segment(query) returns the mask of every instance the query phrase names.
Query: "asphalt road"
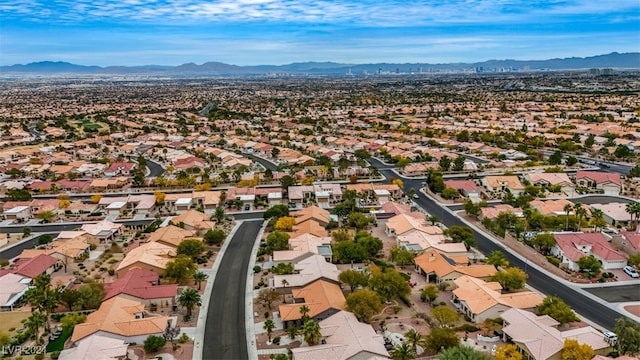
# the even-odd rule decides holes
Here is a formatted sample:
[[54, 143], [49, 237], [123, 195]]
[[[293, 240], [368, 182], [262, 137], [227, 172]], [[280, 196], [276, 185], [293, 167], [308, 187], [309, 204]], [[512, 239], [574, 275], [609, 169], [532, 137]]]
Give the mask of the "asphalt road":
[[[592, 196], [576, 198], [568, 198], [568, 200], [574, 203], [578, 203], [577, 202], [588, 205], [595, 204], [606, 204], [614, 202], [619, 203], [626, 203], [631, 202], [631, 200], [624, 198], [613, 196], [596, 195]], [[464, 209], [464, 204], [455, 204], [453, 205], [446, 205], [450, 210], [455, 211], [459, 211]], [[501, 201], [490, 201], [489, 204], [501, 203]]]
[[147, 168], [148, 168], [150, 172], [147, 177], [148, 178], [155, 178], [161, 176], [164, 172], [165, 171], [160, 164], [154, 161], [147, 158], [145, 158], [147, 164]]
[[[592, 294], [597, 296], [609, 302], [615, 303], [618, 302], [625, 302], [640, 301], [640, 287], [637, 285], [626, 285], [622, 286], [616, 286], [614, 292], [608, 287], [594, 288], [590, 288], [584, 289]], [[626, 276], [625, 280], [629, 280], [633, 279], [625, 274], [622, 276]]]
[[[9, 260], [14, 258], [21, 254], [24, 249], [31, 248], [38, 244], [38, 240], [43, 234], [35, 237], [24, 242], [6, 249], [0, 251], [0, 259], [5, 259]], [[56, 232], [48, 232], [48, 234], [55, 238], [59, 234]]]
[[272, 171], [277, 171], [277, 165], [272, 162], [257, 156], [250, 154], [244, 154], [248, 157], [264, 166], [266, 168], [271, 170]]
[[[501, 250], [511, 265], [526, 270], [528, 277], [527, 283], [534, 288], [547, 295], [555, 295], [561, 298], [578, 313], [584, 316], [605, 329], [613, 329], [615, 325], [615, 319], [624, 316], [601, 303], [590, 298], [541, 271], [529, 266], [502, 246], [493, 242], [483, 234], [474, 230], [476, 246], [482, 253], [488, 254], [495, 250]], [[439, 217], [441, 222], [448, 227], [453, 225], [464, 226], [460, 218], [447, 211], [430, 198], [418, 191], [421, 186], [421, 180], [403, 179], [404, 189], [406, 193], [413, 187], [420, 198], [412, 199], [415, 203], [431, 214]], [[633, 286], [627, 289], [610, 286], [609, 291], [621, 292], [625, 290], [631, 292], [640, 292], [640, 286]], [[398, 178], [397, 174], [389, 170], [379, 170], [387, 179]], [[378, 161], [369, 159], [373, 166], [381, 165]]]
[[246, 323], [245, 310], [246, 284], [251, 253], [257, 235], [262, 224], [262, 220], [258, 221], [247, 221], [238, 228], [227, 247], [216, 275], [211, 294], [214, 298], [210, 300], [204, 332], [203, 359], [214, 359], [219, 360], [230, 359], [248, 359], [245, 323]]

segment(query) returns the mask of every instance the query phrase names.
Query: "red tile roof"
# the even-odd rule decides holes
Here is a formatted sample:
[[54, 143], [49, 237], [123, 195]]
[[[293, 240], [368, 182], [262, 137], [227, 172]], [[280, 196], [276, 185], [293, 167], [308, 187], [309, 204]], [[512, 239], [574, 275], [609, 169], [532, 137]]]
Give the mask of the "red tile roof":
[[126, 294], [141, 299], [152, 299], [174, 297], [177, 292], [177, 284], [157, 285], [152, 284], [159, 282], [159, 275], [151, 271], [135, 268], [130, 270], [121, 278], [111, 283], [105, 285], [105, 290], [106, 294], [103, 301], [111, 298], [120, 294]]
[[582, 179], [584, 178], [589, 179], [593, 181], [598, 184], [607, 183], [613, 183], [621, 186], [621, 181], [620, 174], [616, 173], [612, 173], [595, 171], [583, 171], [579, 170], [576, 174], [576, 180]]
[[43, 274], [47, 269], [54, 265], [57, 261], [57, 259], [51, 256], [43, 254], [42, 254], [30, 259], [17, 260], [15, 264], [17, 267], [13, 272], [16, 274], [28, 277], [33, 279], [39, 275]]

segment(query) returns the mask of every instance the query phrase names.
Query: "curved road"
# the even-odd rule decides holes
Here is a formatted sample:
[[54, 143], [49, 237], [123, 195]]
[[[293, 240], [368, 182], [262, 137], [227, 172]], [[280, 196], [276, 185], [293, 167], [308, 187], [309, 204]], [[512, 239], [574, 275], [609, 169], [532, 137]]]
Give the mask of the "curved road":
[[222, 259], [215, 278], [211, 294], [212, 298], [209, 304], [204, 332], [203, 359], [248, 359], [245, 324], [246, 320], [245, 308], [246, 296], [246, 283], [248, 275], [248, 267], [251, 260], [251, 253], [263, 220], [257, 221], [246, 221], [238, 228], [230, 241]]
[[[577, 312], [605, 329], [613, 329], [615, 325], [615, 319], [624, 315], [587, 296], [579, 291], [554, 278], [532, 266], [528, 266], [524, 261], [514, 255], [503, 246], [495, 243], [483, 234], [474, 230], [475, 241], [478, 249], [486, 255], [495, 250], [501, 250], [511, 265], [526, 269], [528, 277], [527, 283], [542, 293], [549, 295], [557, 295]], [[440, 217], [442, 223], [449, 227], [455, 225], [462, 226], [466, 224], [462, 220], [419, 191], [422, 180], [418, 180], [403, 178], [404, 188], [407, 193], [413, 187], [420, 198], [413, 200], [430, 214]], [[390, 170], [379, 170], [388, 179], [400, 177]], [[385, 165], [374, 159], [368, 159], [375, 167], [384, 167]], [[634, 286], [632, 291], [640, 291], [640, 286]]]
[[149, 174], [148, 174], [147, 178], [156, 178], [162, 175], [165, 171], [163, 167], [158, 163], [154, 161], [147, 158], [145, 158], [147, 166], [149, 170]]

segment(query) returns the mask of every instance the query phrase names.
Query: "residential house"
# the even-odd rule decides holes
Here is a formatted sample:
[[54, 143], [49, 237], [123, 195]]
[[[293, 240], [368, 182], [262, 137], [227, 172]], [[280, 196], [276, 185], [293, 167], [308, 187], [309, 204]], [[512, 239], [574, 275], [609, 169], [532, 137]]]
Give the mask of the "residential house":
[[614, 173], [594, 171], [589, 171], [577, 170], [575, 179], [578, 186], [593, 189], [601, 190], [606, 195], [610, 195], [615, 196], [619, 195], [623, 187], [620, 175], [619, 173]]
[[116, 339], [106, 336], [98, 335], [94, 334], [76, 342], [76, 346], [68, 349], [62, 350], [59, 355], [58, 360], [75, 360], [80, 359], [103, 360], [123, 360], [128, 357], [128, 345], [122, 339]]
[[182, 224], [184, 229], [187, 230], [193, 231], [199, 234], [204, 234], [206, 231], [211, 229], [215, 226], [215, 222], [211, 221], [211, 215], [206, 214], [201, 212], [194, 209], [191, 209], [171, 219], [171, 222], [175, 224]]
[[303, 347], [299, 347], [291, 349], [293, 360], [308, 360], [321, 359], [344, 360], [371, 359], [380, 359], [389, 358], [389, 354], [384, 345], [385, 345], [383, 336], [375, 331], [371, 325], [359, 322], [353, 313], [345, 311], [340, 311], [319, 322], [322, 340], [319, 345]]
[[168, 225], [170, 226], [161, 227], [156, 230], [149, 235], [148, 242], [156, 242], [168, 246], [175, 248], [185, 239], [195, 237], [196, 233], [193, 231], [181, 228], [173, 225]]
[[155, 241], [146, 243], [128, 252], [125, 257], [115, 270], [118, 277], [124, 276], [129, 269], [138, 268], [152, 271], [160, 275], [164, 273], [167, 264], [172, 258], [176, 256], [176, 252], [175, 248]]
[[132, 268], [124, 274], [124, 276], [111, 283], [105, 284], [105, 294], [103, 301], [110, 299], [117, 296], [141, 302], [153, 310], [158, 308], [163, 309], [170, 308], [175, 304], [175, 300], [177, 293], [177, 284], [169, 284], [161, 285], [159, 275], [155, 272], [138, 268]]
[[283, 322], [285, 328], [292, 326], [300, 326], [302, 315], [300, 311], [301, 306], [306, 306], [309, 310], [307, 315], [312, 319], [319, 321], [323, 320], [341, 310], [345, 309], [346, 300], [339, 285], [319, 279], [308, 285], [300, 289], [292, 289], [293, 303], [280, 305], [279, 310], [280, 317]]
[[487, 319], [500, 317], [506, 311], [512, 308], [525, 309], [533, 309], [543, 301], [542, 296], [535, 292], [526, 290], [510, 293], [501, 293], [502, 288], [498, 282], [486, 282], [480, 279], [465, 275], [453, 280], [457, 288], [453, 292], [453, 302], [460, 310], [464, 314], [470, 318], [473, 323], [480, 323]]
[[500, 316], [504, 321], [502, 330], [504, 341], [509, 341], [515, 344], [519, 351], [526, 359], [539, 360], [561, 360], [565, 341], [569, 339], [575, 340], [580, 344], [588, 345], [596, 354], [601, 355], [607, 354], [612, 350], [612, 346], [605, 339], [602, 333], [589, 326], [569, 329], [561, 331], [557, 328], [560, 323], [547, 315], [538, 316], [531, 312], [516, 308], [512, 308], [503, 312]]
[[451, 282], [462, 276], [470, 276], [481, 279], [488, 279], [497, 272], [495, 266], [486, 264], [471, 264], [466, 254], [462, 255], [452, 254], [444, 254], [435, 249], [431, 249], [420, 255], [414, 258], [415, 270], [420, 274], [424, 275], [427, 281], [436, 283]]
[[4, 210], [4, 216], [5, 220], [12, 220], [16, 222], [24, 222], [28, 221], [31, 217], [31, 206], [17, 206], [12, 208]]
[[580, 269], [577, 263], [580, 258], [593, 255], [597, 260], [601, 262], [603, 270], [616, 269], [620, 269], [627, 265], [627, 257], [623, 254], [613, 248], [606, 237], [601, 233], [558, 233], [553, 235], [557, 243], [550, 250], [551, 254], [561, 259], [561, 266], [565, 266], [572, 271], [579, 271]]
[[290, 215], [295, 218], [297, 224], [301, 224], [307, 221], [311, 220], [315, 221], [323, 227], [327, 225], [331, 220], [329, 211], [328, 211], [317, 206], [310, 206], [300, 210], [291, 213]]
[[294, 274], [280, 275], [274, 275], [272, 286], [278, 290], [284, 292], [303, 287], [319, 279], [329, 282], [339, 284], [338, 276], [340, 272], [334, 264], [327, 262], [324, 256], [320, 255], [312, 255], [294, 264]]
[[123, 225], [114, 223], [107, 220], [103, 220], [99, 222], [94, 224], [83, 224], [81, 227], [82, 230], [91, 235], [97, 238], [102, 242], [112, 241], [118, 236]]
[[31, 280], [30, 278], [26, 278], [20, 275], [12, 273], [8, 273], [0, 276], [0, 310], [6, 310], [13, 311], [14, 307], [20, 304], [20, 301], [29, 287]]
[[599, 204], [591, 204], [590, 207], [602, 210], [605, 221], [609, 224], [614, 226], [619, 225], [624, 226], [628, 225], [631, 220], [631, 214], [628, 213], [626, 209], [627, 203], [619, 202], [609, 202], [611, 203]]
[[275, 264], [282, 263], [296, 263], [309, 257], [315, 255], [320, 255], [328, 262], [332, 262], [332, 254], [331, 245], [332, 238], [328, 236], [321, 237], [310, 233], [305, 233], [289, 239], [289, 250], [284, 250], [274, 251], [272, 260]]
[[547, 188], [550, 186], [559, 186], [562, 192], [567, 195], [574, 195], [575, 186], [567, 174], [563, 172], [561, 173], [555, 173], [535, 172], [533, 173], [526, 173], [523, 177], [527, 180], [533, 185], [538, 186], [543, 188]]
[[28, 259], [18, 259], [14, 261], [9, 270], [12, 273], [31, 279], [35, 279], [37, 276], [45, 274], [51, 274], [59, 268], [58, 259], [49, 255], [44, 254], [40, 254], [35, 257]]
[[479, 203], [482, 199], [482, 188], [477, 185], [473, 180], [463, 180], [452, 179], [444, 181], [445, 186], [457, 190], [461, 195], [470, 199], [474, 203]]
[[632, 253], [640, 252], [640, 228], [635, 231], [622, 231], [620, 234], [623, 241], [623, 247], [629, 249]]
[[301, 223], [294, 225], [291, 233], [290, 234], [291, 237], [297, 237], [306, 234], [310, 234], [319, 237], [329, 237], [329, 232], [319, 222], [314, 219], [310, 219]]
[[480, 219], [485, 219], [485, 218], [493, 220], [497, 218], [499, 214], [504, 213], [510, 213], [518, 217], [523, 217], [523, 213], [521, 208], [515, 208], [508, 204], [496, 204], [496, 205], [485, 207], [480, 208]]
[[205, 211], [211, 212], [215, 210], [220, 204], [220, 199], [222, 192], [220, 191], [194, 191], [192, 195], [198, 205], [202, 207]]
[[413, 231], [397, 237], [396, 238], [397, 245], [406, 249], [416, 254], [421, 254], [430, 249], [435, 249], [443, 253], [455, 256], [467, 256], [468, 251], [464, 243], [447, 242], [444, 233], [430, 234], [420, 231]]
[[525, 187], [520, 180], [517, 175], [493, 175], [484, 177], [481, 181], [484, 187], [488, 190], [492, 192], [496, 195], [502, 194], [508, 191], [517, 197], [524, 193]]
[[407, 233], [418, 231], [433, 235], [440, 235], [444, 232], [439, 227], [427, 225], [424, 219], [420, 219], [408, 214], [399, 214], [389, 219], [385, 224], [385, 233], [391, 237], [395, 237], [409, 234]]
[[75, 326], [71, 338], [71, 342], [75, 343], [89, 336], [94, 334], [106, 336], [110, 338], [122, 340], [126, 343], [143, 343], [146, 338], [151, 335], [161, 336], [165, 329], [170, 325], [172, 320], [166, 316], [150, 316], [145, 311], [145, 305], [141, 302], [124, 298], [125, 297], [116, 296], [103, 302], [98, 310], [88, 315], [86, 321]]
[[136, 164], [135, 163], [113, 162], [108, 168], [104, 170], [104, 175], [107, 177], [125, 176], [129, 176]]
[[[564, 209], [567, 205], [571, 206], [571, 210], [569, 210], [569, 215], [575, 215], [575, 204], [570, 201], [566, 199], [544, 200], [539, 200], [531, 200], [529, 203], [532, 209], [536, 209], [543, 215], [567, 215], [567, 211]], [[591, 211], [587, 205], [581, 203], [581, 207], [586, 210], [587, 216], [591, 216]]]

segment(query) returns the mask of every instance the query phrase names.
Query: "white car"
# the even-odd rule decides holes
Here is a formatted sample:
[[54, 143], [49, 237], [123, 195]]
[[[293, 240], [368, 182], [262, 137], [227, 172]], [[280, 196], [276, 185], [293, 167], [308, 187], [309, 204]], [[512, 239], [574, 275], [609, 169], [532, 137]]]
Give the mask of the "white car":
[[640, 276], [636, 269], [630, 266], [625, 266], [623, 269], [624, 272], [633, 278], [639, 278]]

